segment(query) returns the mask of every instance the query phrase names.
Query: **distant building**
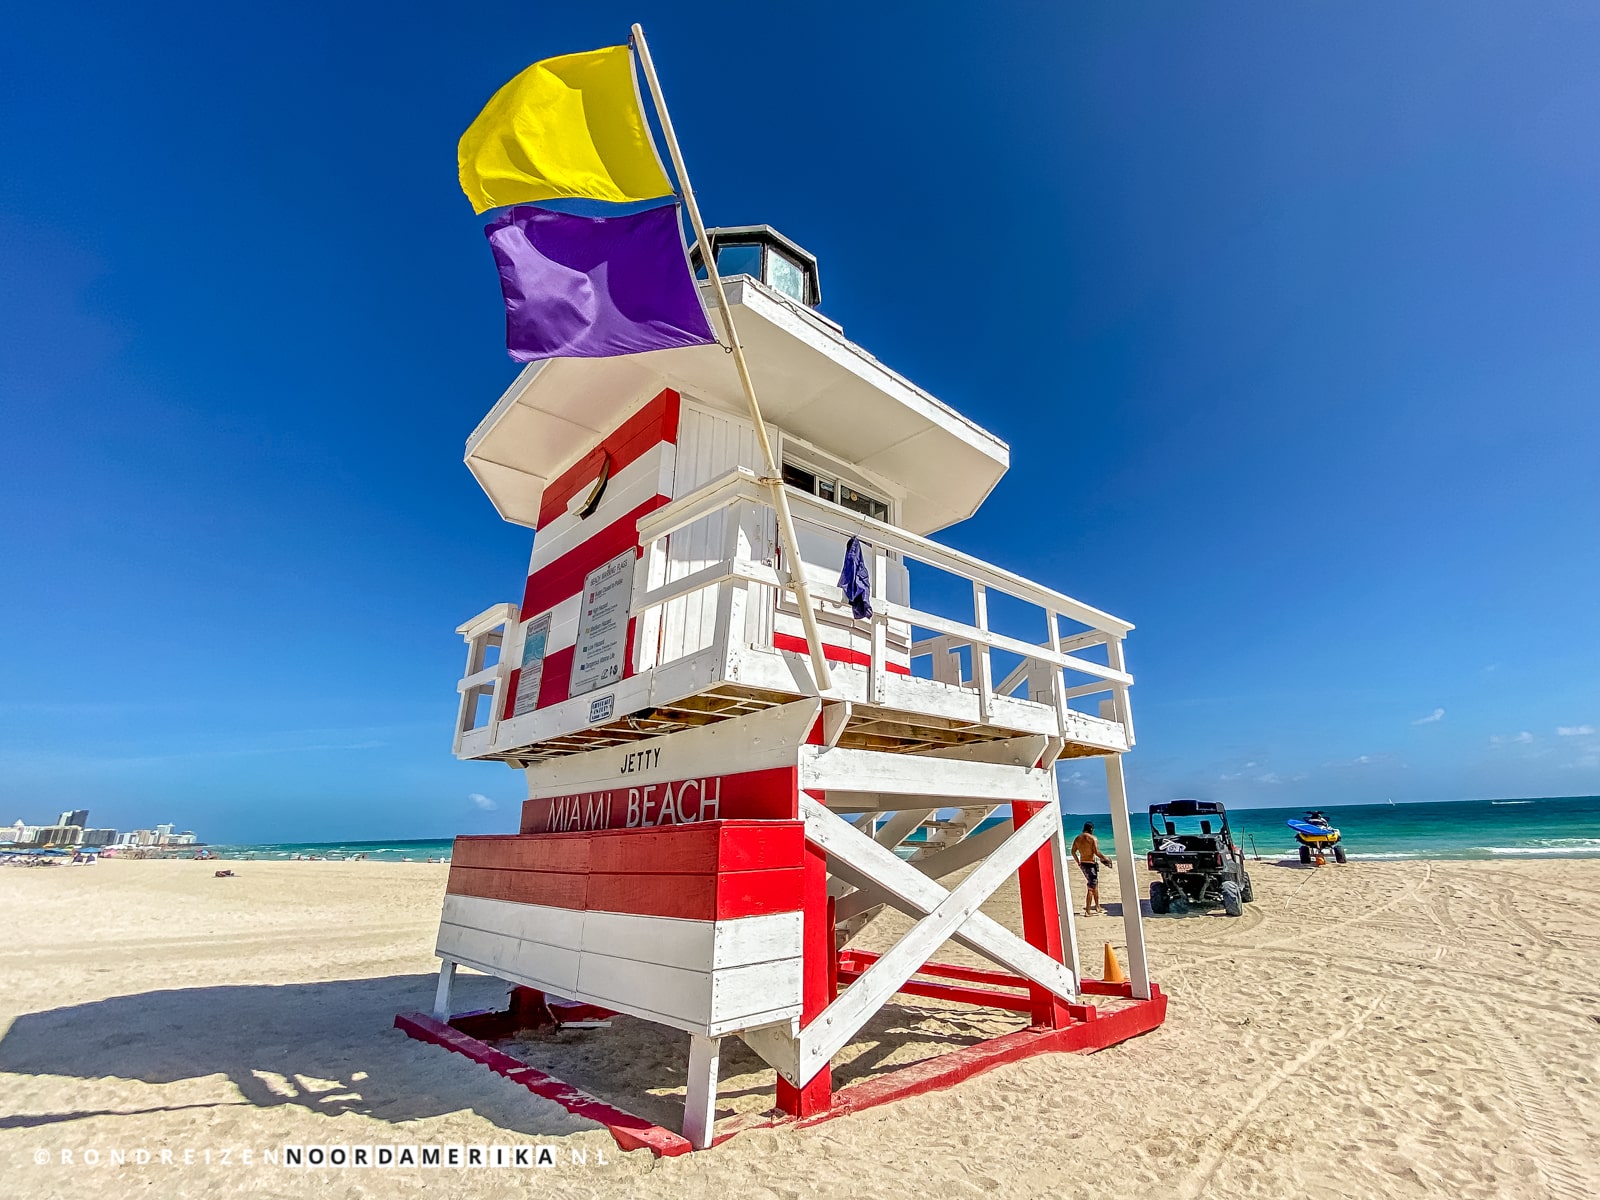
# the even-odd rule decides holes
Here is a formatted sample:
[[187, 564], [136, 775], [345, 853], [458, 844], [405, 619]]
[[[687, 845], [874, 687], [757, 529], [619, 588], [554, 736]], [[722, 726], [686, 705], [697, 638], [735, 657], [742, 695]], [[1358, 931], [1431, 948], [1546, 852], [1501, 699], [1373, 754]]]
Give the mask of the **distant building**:
[[159, 845], [166, 844], [172, 837], [175, 827], [173, 823], [166, 823], [155, 826], [153, 831], [154, 837], [154, 844]]
[[38, 828], [32, 841], [33, 845], [50, 846], [67, 846], [79, 844], [84, 830], [78, 825], [56, 825]]
[[86, 847], [91, 846], [107, 846], [115, 843], [118, 839], [118, 831], [114, 829], [103, 829], [85, 828], [82, 832], [82, 836], [79, 844]]
[[61, 813], [57, 823], [60, 826], [77, 826], [81, 828], [86, 827], [88, 823], [88, 810], [82, 809], [78, 810], [69, 810]]
[[192, 831], [184, 831], [169, 835], [165, 840], [164, 844], [173, 845], [191, 845], [197, 843], [197, 835]]
[[26, 844], [31, 842], [33, 835], [37, 832], [37, 827], [29, 826], [19, 819], [15, 823], [0, 830], [0, 836], [5, 840], [15, 844]]

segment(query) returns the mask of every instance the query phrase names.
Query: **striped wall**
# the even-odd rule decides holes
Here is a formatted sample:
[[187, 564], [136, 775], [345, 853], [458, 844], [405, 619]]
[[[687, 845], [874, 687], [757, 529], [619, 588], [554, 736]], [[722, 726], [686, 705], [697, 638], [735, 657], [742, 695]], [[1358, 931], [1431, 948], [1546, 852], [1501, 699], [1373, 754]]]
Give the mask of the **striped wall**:
[[[637, 551], [637, 523], [644, 516], [669, 502], [672, 494], [681, 401], [677, 392], [665, 390], [604, 438], [595, 449], [545, 488], [520, 616], [524, 623], [549, 611], [552, 615], [537, 706], [541, 708], [568, 700], [585, 578], [590, 572], [629, 549]], [[600, 475], [603, 463], [609, 465], [609, 477], [597, 509], [586, 518], [578, 514]], [[512, 715], [521, 683], [521, 668], [512, 672], [502, 716]], [[630, 620], [624, 660], [624, 677], [632, 673], [634, 625]]]
[[800, 1012], [804, 832], [800, 821], [715, 821], [667, 829], [602, 831], [564, 834], [461, 837], [456, 840], [436, 951], [439, 956], [560, 997], [599, 1005], [712, 1036], [791, 1018]]

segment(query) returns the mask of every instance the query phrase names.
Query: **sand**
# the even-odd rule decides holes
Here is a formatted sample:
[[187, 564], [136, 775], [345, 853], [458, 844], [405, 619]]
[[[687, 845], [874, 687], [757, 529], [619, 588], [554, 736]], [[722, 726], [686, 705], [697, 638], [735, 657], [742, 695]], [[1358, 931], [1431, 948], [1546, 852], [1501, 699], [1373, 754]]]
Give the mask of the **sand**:
[[[7, 1196], [490, 1195], [521, 1188], [551, 1196], [722, 1197], [1076, 1196], [1581, 1197], [1600, 1195], [1600, 860], [1505, 863], [1378, 862], [1312, 871], [1263, 863], [1253, 869], [1259, 899], [1239, 921], [1210, 914], [1147, 921], [1153, 973], [1173, 999], [1160, 1031], [1093, 1056], [1051, 1055], [1000, 1068], [956, 1088], [804, 1129], [751, 1130], [707, 1153], [669, 1160], [619, 1152], [607, 1134], [464, 1059], [397, 1033], [392, 1014], [430, 1006], [436, 964], [430, 953], [445, 867], [386, 863], [232, 863], [238, 878], [217, 880], [209, 863], [108, 861], [94, 867], [0, 868], [0, 1193]], [[521, 1041], [518, 1050], [672, 1123], [686, 1038], [622, 1020], [611, 1030]], [[524, 1174], [488, 1170], [294, 1171], [259, 1164], [259, 1153], [285, 1145], [554, 1145], [558, 1166]], [[1014, 1017], [917, 1001], [889, 1012], [840, 1073], [863, 1075], [928, 1052], [932, 1032], [960, 1042], [1014, 1026]], [[736, 1048], [725, 1065], [725, 1113], [765, 1108], [772, 1074]], [[1084, 960], [1098, 966], [1103, 941], [1121, 942], [1120, 919], [1079, 921]], [[462, 978], [457, 1007], [497, 1005], [505, 988], [481, 975]], [[1014, 925], [1015, 891], [1001, 891], [988, 911]], [[893, 939], [888, 925], [868, 931], [870, 943]]]

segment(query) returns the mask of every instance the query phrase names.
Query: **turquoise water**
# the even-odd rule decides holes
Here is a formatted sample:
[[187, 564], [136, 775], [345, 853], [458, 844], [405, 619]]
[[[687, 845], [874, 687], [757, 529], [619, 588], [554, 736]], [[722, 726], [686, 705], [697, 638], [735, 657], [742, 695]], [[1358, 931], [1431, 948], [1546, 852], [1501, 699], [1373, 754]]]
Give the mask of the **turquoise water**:
[[[1343, 846], [1350, 858], [1372, 860], [1600, 857], [1600, 796], [1332, 806], [1323, 810], [1332, 824], [1341, 831]], [[1254, 848], [1264, 857], [1290, 857], [1298, 853], [1287, 819], [1305, 817], [1306, 809], [1297, 808], [1229, 809], [1229, 820], [1237, 839], [1248, 853]], [[1095, 821], [1097, 834], [1109, 842], [1109, 815], [1067, 814], [1069, 835], [1086, 819]], [[1134, 811], [1135, 843], [1141, 853], [1150, 848], [1146, 810]]]
[[360, 854], [373, 861], [406, 861], [425, 862], [430, 859], [449, 859], [453, 839], [439, 839], [321, 842], [294, 842], [251, 845], [241, 844], [207, 846], [207, 850], [221, 858], [249, 860], [282, 861], [298, 856], [332, 860], [348, 860]]
[[[1343, 836], [1343, 844], [1351, 858], [1375, 860], [1600, 857], [1600, 797], [1578, 797], [1334, 806], [1324, 810]], [[257, 845], [222, 845], [207, 848], [228, 859], [286, 860], [295, 855], [344, 860], [362, 854], [374, 861], [448, 859], [452, 844], [449, 838], [403, 841], [294, 842]], [[1296, 845], [1285, 821], [1305, 816], [1304, 808], [1230, 809], [1230, 823], [1244, 848], [1267, 857], [1296, 855]], [[1111, 829], [1108, 813], [1067, 813], [1068, 836], [1076, 833], [1084, 820], [1093, 820], [1103, 842], [1109, 847]], [[1136, 846], [1141, 853], [1149, 849], [1148, 820], [1142, 808], [1133, 813]]]

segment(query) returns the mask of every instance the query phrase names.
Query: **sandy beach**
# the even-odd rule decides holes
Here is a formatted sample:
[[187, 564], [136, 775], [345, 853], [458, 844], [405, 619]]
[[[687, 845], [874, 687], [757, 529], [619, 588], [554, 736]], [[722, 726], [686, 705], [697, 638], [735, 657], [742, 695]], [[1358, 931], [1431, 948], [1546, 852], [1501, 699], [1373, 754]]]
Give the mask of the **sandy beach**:
[[[1172, 997], [1168, 1022], [1160, 1031], [1094, 1056], [1050, 1055], [999, 1068], [954, 1089], [803, 1129], [752, 1130], [706, 1153], [669, 1161], [619, 1152], [607, 1133], [454, 1054], [410, 1040], [391, 1027], [395, 1012], [429, 1007], [436, 966], [431, 951], [446, 867], [368, 862], [233, 863], [237, 878], [214, 879], [212, 864], [176, 861], [0, 871], [6, 937], [0, 961], [0, 1154], [7, 1196], [490, 1195], [518, 1186], [560, 1196], [1072, 1196], [1585, 1197], [1600, 1193], [1600, 861], [1586, 861], [1357, 863], [1342, 870], [1255, 866], [1258, 900], [1239, 921], [1209, 914], [1148, 920], [1153, 975]], [[614, 1029], [522, 1040], [518, 1052], [666, 1123], [673, 1122], [684, 1037], [621, 1019]], [[295, 1171], [243, 1160], [282, 1145], [552, 1144], [559, 1165], [531, 1176], [491, 1170]], [[859, 1075], [933, 1051], [932, 1033], [961, 1041], [1015, 1026], [1011, 1016], [920, 1001], [897, 1006], [841, 1071]], [[764, 1108], [773, 1078], [741, 1046], [724, 1061], [725, 1112]], [[1079, 920], [1083, 961], [1097, 972], [1104, 940], [1121, 943], [1120, 919]], [[457, 1008], [498, 1005], [505, 986], [471, 974], [459, 984]], [[1002, 889], [989, 913], [1015, 924], [1016, 891]], [[893, 939], [887, 922], [866, 944]]]

